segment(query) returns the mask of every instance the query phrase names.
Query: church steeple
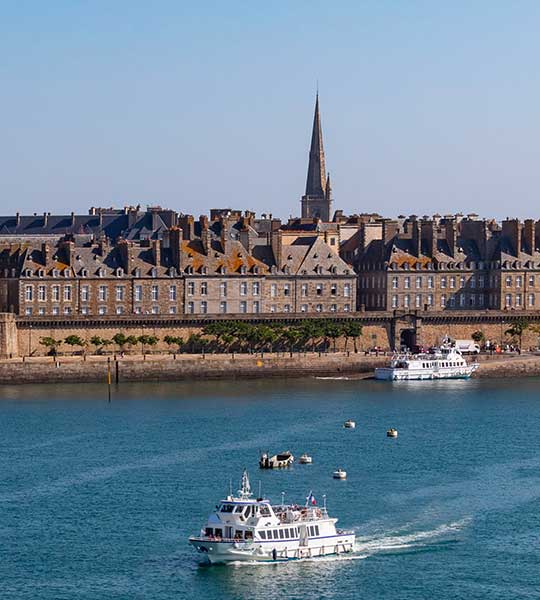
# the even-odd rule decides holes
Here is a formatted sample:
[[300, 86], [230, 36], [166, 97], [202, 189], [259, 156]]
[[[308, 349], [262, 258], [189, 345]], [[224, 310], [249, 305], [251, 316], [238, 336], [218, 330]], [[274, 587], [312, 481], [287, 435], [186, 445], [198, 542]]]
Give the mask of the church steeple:
[[332, 201], [329, 189], [327, 194], [327, 179], [320, 114], [319, 101], [319, 96], [317, 91], [313, 123], [305, 194], [302, 198], [302, 218], [319, 218], [324, 221], [329, 221]]
[[321, 123], [319, 105], [319, 97], [317, 92], [314, 116], [311, 140], [306, 188], [306, 196], [322, 196], [325, 194], [326, 172]]

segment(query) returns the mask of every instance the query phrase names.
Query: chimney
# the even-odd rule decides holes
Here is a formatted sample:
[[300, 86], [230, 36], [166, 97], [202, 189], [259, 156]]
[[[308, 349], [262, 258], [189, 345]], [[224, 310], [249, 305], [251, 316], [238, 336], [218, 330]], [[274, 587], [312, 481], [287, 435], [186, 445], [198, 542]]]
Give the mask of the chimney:
[[75, 216], [74, 212], [71, 212], [71, 227], [74, 227], [75, 225]]
[[539, 220], [535, 222], [535, 246], [534, 250], [537, 251], [540, 247], [540, 220]]
[[19, 227], [21, 222], [20, 214], [18, 211], [16, 214], [16, 226]]
[[512, 247], [512, 251], [517, 258], [520, 254], [521, 250], [521, 229], [520, 224], [518, 219], [507, 219], [502, 222], [502, 235], [507, 238], [510, 243]]
[[43, 227], [46, 228], [48, 224], [48, 214], [49, 213], [45, 212], [43, 214]]
[[229, 239], [229, 223], [227, 218], [222, 217], [220, 220], [221, 222], [220, 239], [222, 247], [223, 253], [227, 252], [229, 244], [228, 245]]
[[385, 245], [389, 243], [390, 241], [394, 239], [399, 232], [399, 226], [398, 222], [393, 220], [385, 219], [382, 226], [382, 238]]
[[202, 215], [199, 218], [201, 230], [200, 236], [201, 234], [201, 240], [204, 251], [206, 255], [209, 255], [211, 251], [211, 234], [209, 228], [208, 216]]
[[419, 222], [416, 218], [410, 223], [411, 227], [411, 238], [413, 246], [413, 251], [416, 257], [420, 257], [421, 253], [421, 230]]
[[457, 241], [457, 237], [456, 224], [453, 219], [448, 219], [445, 223], [445, 234], [447, 243], [449, 248], [450, 254], [453, 258], [455, 256]]
[[133, 243], [129, 242], [126, 240], [120, 240], [117, 245], [117, 246], [124, 271], [128, 274], [131, 274], [133, 265], [134, 254], [133, 249]]
[[277, 230], [272, 232], [271, 236], [271, 240], [272, 250], [274, 255], [275, 263], [278, 269], [282, 269], [282, 246], [283, 248], [282, 232], [281, 230]]
[[49, 244], [45, 242], [41, 246], [44, 265], [45, 269], [46, 268], [50, 265], [51, 259], [51, 250]]
[[182, 269], [182, 249], [183, 233], [181, 228], [175, 227], [170, 230], [169, 235], [170, 245], [173, 265], [177, 270], [180, 273]]
[[528, 219], [524, 221], [523, 230], [523, 235], [527, 252], [532, 255], [535, 251], [535, 225], [533, 219]]
[[152, 250], [153, 258], [155, 266], [160, 266], [161, 264], [161, 244], [160, 240], [153, 240], [152, 243]]
[[427, 246], [429, 250], [430, 255], [432, 258], [436, 255], [437, 247], [436, 227], [433, 220], [423, 220], [421, 224], [421, 238], [426, 240]]

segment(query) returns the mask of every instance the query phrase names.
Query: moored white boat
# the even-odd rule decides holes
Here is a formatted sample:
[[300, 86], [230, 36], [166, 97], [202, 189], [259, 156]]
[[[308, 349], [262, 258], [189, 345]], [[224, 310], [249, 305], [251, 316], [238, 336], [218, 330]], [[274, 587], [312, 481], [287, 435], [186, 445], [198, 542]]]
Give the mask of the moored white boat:
[[353, 429], [356, 427], [356, 423], [354, 420], [350, 419], [344, 422], [344, 428]]
[[325, 504], [319, 508], [311, 491], [304, 506], [279, 504], [273, 506], [268, 499], [261, 498], [253, 499], [251, 492], [248, 474], [244, 471], [241, 487], [236, 496], [229, 495], [221, 501], [215, 512], [210, 515], [206, 524], [198, 536], [189, 537], [189, 543], [202, 553], [213, 563], [224, 563], [238, 561], [250, 561], [269, 562], [293, 560], [352, 552], [354, 550], [355, 532], [336, 529], [337, 519], [329, 516]]
[[287, 451], [273, 456], [269, 456], [267, 452], [262, 453], [259, 460], [259, 464], [260, 468], [269, 469], [278, 468], [282, 468], [287, 467], [292, 465], [294, 461], [294, 457], [290, 451]]
[[447, 346], [443, 346], [438, 352], [431, 354], [400, 354], [393, 357], [389, 366], [375, 369], [375, 379], [391, 381], [420, 380], [449, 379], [469, 378], [479, 367], [478, 363], [467, 364], [459, 349]]
[[310, 456], [306, 453], [305, 453], [300, 456], [299, 461], [300, 464], [312, 464], [312, 457]]
[[347, 478], [347, 472], [340, 468], [333, 472], [333, 478], [336, 479], [341, 479], [343, 480]]

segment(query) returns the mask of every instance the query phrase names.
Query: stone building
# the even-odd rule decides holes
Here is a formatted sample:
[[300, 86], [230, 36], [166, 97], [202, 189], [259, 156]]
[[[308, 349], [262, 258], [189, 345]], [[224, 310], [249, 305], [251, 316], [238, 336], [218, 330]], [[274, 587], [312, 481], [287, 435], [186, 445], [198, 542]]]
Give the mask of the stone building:
[[405, 220], [383, 220], [381, 239], [372, 240], [355, 263], [358, 274], [358, 294], [359, 308], [367, 310], [436, 310], [440, 311], [516, 310], [538, 311], [540, 300], [540, 223], [529, 219], [522, 223], [515, 219], [507, 219], [500, 225], [493, 221], [479, 220], [474, 214], [467, 217], [460, 215], [419, 219], [413, 215]]

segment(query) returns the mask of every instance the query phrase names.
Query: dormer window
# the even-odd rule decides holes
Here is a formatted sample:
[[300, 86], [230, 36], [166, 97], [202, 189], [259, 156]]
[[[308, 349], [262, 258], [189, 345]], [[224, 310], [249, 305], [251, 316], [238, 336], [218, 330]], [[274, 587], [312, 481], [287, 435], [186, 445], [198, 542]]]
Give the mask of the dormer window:
[[151, 277], [157, 277], [157, 269], [156, 267], [152, 267], [151, 272]]
[[25, 276], [27, 277], [31, 277], [32, 275], [32, 270], [30, 269], [26, 269], [25, 272]]
[[71, 269], [67, 268], [65, 268], [63, 273], [66, 278], [70, 277], [71, 275]]
[[203, 266], [200, 271], [202, 275], [207, 275], [208, 271], [207, 267], [205, 266]]
[[138, 278], [142, 277], [141, 276], [141, 270], [138, 266], [134, 271], [134, 276]]
[[118, 267], [116, 270], [116, 276], [118, 277], [122, 277], [124, 275], [124, 271], [122, 267]]
[[226, 273], [226, 269], [224, 265], [221, 265], [219, 269], [219, 273], [221, 274], [225, 274]]
[[52, 274], [53, 277], [58, 277], [59, 275], [59, 270], [57, 269], [53, 269]]
[[174, 267], [170, 267], [169, 270], [169, 275], [170, 277], [174, 277], [176, 274], [176, 268]]
[[186, 267], [185, 272], [188, 274], [193, 274], [193, 267], [190, 265]]
[[255, 274], [259, 274], [259, 268], [258, 266], [254, 266], [253, 269], [253, 273]]
[[88, 277], [88, 269], [85, 268], [81, 270], [81, 276], [84, 277]]
[[331, 273], [335, 274], [337, 273], [337, 269], [335, 265], [334, 264], [331, 268]]
[[98, 276], [101, 277], [105, 277], [105, 270], [104, 268], [100, 268], [98, 271]]
[[242, 265], [240, 268], [240, 273], [241, 275], [245, 275], [246, 273], [246, 269], [245, 265]]
[[38, 274], [38, 276], [42, 278], [45, 277], [45, 270], [43, 269], [39, 269]]

